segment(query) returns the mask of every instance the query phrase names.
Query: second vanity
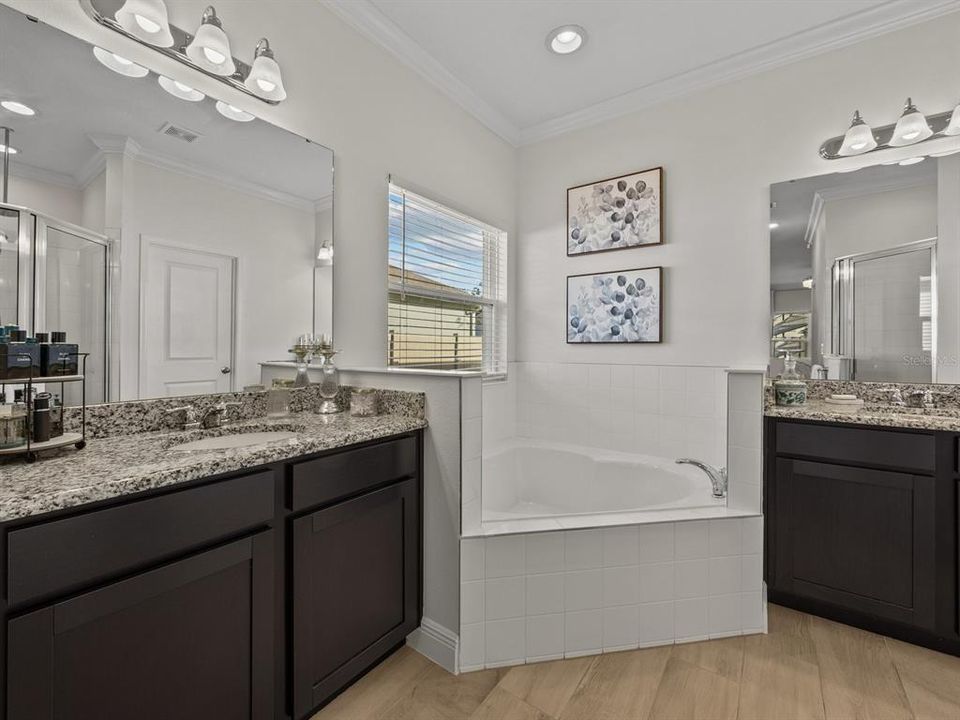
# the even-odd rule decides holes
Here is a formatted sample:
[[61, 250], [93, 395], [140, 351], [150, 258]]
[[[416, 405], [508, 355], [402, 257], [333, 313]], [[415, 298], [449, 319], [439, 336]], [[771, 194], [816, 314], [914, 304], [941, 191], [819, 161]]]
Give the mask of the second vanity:
[[769, 600], [960, 656], [960, 566], [958, 562], [960, 499], [960, 417], [891, 407], [868, 407], [852, 411], [816, 401], [794, 408], [768, 407], [765, 423], [765, 571]]
[[0, 717], [10, 720], [69, 717], [81, 720], [177, 720], [304, 718], [399, 645], [419, 624], [422, 612], [422, 417], [399, 415], [359, 418], [300, 413], [281, 420], [248, 420], [205, 436], [255, 432], [288, 432], [296, 436], [251, 448], [191, 451], [180, 446], [197, 437], [188, 433], [130, 435], [93, 440], [87, 450], [26, 465], [0, 467], [0, 528], [3, 630], [0, 634], [0, 659], [6, 695]]

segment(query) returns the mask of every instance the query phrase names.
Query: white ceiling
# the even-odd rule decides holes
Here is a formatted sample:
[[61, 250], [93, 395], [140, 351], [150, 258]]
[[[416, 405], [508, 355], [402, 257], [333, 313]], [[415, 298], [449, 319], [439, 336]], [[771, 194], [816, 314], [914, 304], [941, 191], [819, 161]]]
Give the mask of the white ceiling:
[[[501, 136], [514, 143], [530, 142], [634, 110], [672, 96], [713, 85], [860, 40], [957, 9], [960, 3], [952, 0], [324, 0], [332, 10], [427, 77]], [[556, 56], [545, 49], [546, 34], [556, 26], [573, 23], [585, 27], [589, 38], [583, 49], [569, 56]]]

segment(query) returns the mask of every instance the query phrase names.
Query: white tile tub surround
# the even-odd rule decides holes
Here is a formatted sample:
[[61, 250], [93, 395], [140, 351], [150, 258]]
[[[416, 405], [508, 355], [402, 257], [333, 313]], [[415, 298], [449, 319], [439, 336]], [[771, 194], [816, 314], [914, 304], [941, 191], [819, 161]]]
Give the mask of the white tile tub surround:
[[762, 517], [745, 517], [461, 539], [461, 614], [459, 667], [461, 672], [645, 647], [765, 631], [762, 588]]
[[[714, 367], [518, 362], [510, 365], [510, 375], [515, 384], [516, 436], [567, 442], [599, 448], [672, 458], [692, 456], [717, 465], [723, 464], [725, 456], [725, 431], [726, 385], [723, 368]], [[507, 399], [495, 404], [494, 415], [507, 419], [510, 411], [509, 394], [491, 386], [485, 386], [485, 401], [496, 393], [506, 395]], [[485, 448], [492, 447], [511, 430], [509, 422], [497, 424], [503, 431], [485, 439]]]
[[759, 369], [727, 370], [728, 414], [727, 425], [728, 429], [727, 462], [729, 483], [728, 488], [728, 505], [731, 509], [762, 512], [762, 450], [764, 370]]
[[[460, 403], [461, 413], [460, 422], [461, 444], [461, 531], [467, 533], [479, 529], [481, 521], [481, 483], [482, 463], [481, 458], [485, 432], [486, 419], [484, 411], [484, 401], [487, 395], [481, 377], [470, 377], [460, 379]], [[487, 404], [493, 404], [492, 398]]]

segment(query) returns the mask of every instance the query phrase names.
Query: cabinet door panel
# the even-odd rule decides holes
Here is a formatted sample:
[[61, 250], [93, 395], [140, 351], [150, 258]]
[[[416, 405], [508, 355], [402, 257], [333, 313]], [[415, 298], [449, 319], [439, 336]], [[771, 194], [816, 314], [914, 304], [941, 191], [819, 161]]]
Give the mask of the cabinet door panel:
[[294, 715], [299, 718], [318, 705], [399, 642], [418, 625], [419, 543], [417, 481], [411, 479], [294, 520], [293, 527], [293, 607]]
[[9, 656], [8, 720], [160, 720], [164, 719], [197, 720], [212, 718], [266, 720], [272, 716], [272, 594], [273, 574], [271, 533], [265, 533], [187, 558], [11, 620], [8, 624]]
[[929, 477], [784, 459], [777, 460], [776, 492], [777, 532], [776, 589], [832, 603], [917, 626], [932, 628], [934, 620], [934, 479]]

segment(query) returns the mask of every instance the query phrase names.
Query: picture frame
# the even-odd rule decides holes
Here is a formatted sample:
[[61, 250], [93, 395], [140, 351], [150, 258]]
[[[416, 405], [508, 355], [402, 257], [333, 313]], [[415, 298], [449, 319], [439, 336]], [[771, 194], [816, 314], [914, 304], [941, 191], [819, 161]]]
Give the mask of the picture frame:
[[663, 244], [663, 168], [660, 166], [567, 188], [566, 227], [567, 256], [574, 256], [659, 245]]
[[566, 312], [566, 344], [602, 344], [661, 343], [663, 339], [663, 266], [586, 273], [567, 276]]

